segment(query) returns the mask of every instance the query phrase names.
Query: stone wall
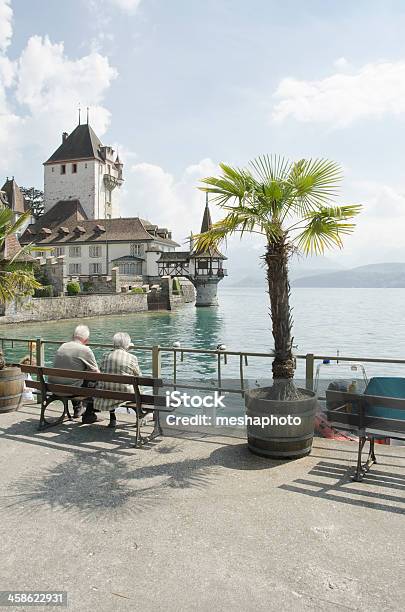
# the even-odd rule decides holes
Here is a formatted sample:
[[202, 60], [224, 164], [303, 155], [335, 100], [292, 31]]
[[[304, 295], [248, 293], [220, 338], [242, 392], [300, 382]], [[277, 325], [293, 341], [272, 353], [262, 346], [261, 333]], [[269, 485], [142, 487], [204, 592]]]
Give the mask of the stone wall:
[[159, 280], [159, 285], [152, 285], [151, 291], [148, 294], [148, 304], [149, 310], [171, 310], [182, 306], [186, 303], [191, 303], [195, 301], [195, 290], [193, 284], [188, 280], [184, 278], [179, 279], [180, 282], [181, 292], [178, 294], [173, 293], [173, 280], [169, 277], [161, 277]]
[[199, 279], [196, 282], [196, 306], [217, 306], [218, 304], [217, 290], [218, 284], [218, 278], [207, 277], [209, 278]]
[[111, 271], [111, 275], [81, 275], [77, 276], [73, 275], [68, 275], [65, 279], [65, 289], [68, 282], [75, 281], [79, 283], [82, 292], [90, 294], [113, 294], [121, 292], [121, 279], [119, 273], [118, 268], [113, 268]]
[[148, 311], [147, 294], [123, 294], [90, 295], [69, 296], [50, 298], [31, 298], [13, 313], [0, 317], [0, 325], [29, 321], [41, 321], [79, 318], [106, 315], [139, 312]]
[[194, 285], [188, 279], [184, 278], [179, 278], [182, 291], [183, 298], [183, 302], [188, 303], [194, 302], [196, 299], [196, 293]]

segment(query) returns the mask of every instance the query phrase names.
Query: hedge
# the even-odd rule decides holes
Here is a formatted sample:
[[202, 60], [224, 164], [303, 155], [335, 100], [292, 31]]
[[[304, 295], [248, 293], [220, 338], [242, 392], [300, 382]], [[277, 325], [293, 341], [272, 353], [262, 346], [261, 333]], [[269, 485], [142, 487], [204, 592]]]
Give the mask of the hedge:
[[78, 282], [72, 281], [68, 283], [66, 288], [67, 292], [68, 295], [71, 296], [78, 295], [80, 292], [80, 286]]
[[34, 297], [37, 298], [53, 297], [54, 294], [52, 285], [44, 285], [40, 288], [36, 289], [35, 288]]

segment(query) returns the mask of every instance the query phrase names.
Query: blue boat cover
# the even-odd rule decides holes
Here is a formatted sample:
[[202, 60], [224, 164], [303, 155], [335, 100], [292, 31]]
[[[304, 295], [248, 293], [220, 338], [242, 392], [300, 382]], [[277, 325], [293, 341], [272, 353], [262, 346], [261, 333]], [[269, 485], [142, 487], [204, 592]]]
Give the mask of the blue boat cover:
[[[393, 377], [373, 377], [370, 380], [364, 392], [365, 395], [380, 396], [405, 399], [405, 378]], [[405, 420], [405, 410], [399, 410], [382, 406], [373, 406], [368, 409], [367, 414], [370, 416], [376, 416], [394, 419]]]

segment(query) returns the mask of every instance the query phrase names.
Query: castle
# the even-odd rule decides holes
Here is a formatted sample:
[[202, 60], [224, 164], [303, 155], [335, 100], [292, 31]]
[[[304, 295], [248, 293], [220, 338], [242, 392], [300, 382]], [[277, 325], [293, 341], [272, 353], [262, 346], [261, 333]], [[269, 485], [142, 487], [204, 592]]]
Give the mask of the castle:
[[[83, 286], [98, 288], [110, 286], [111, 274], [120, 275], [120, 290], [128, 290], [135, 286], [162, 282], [163, 277], [171, 279], [179, 277], [192, 282], [196, 290], [196, 306], [209, 306], [217, 304], [217, 285], [227, 272], [221, 267], [225, 258], [216, 248], [205, 252], [197, 251], [190, 240], [190, 251], [175, 251], [179, 244], [173, 240], [171, 231], [139, 217], [120, 217], [120, 193], [124, 180], [123, 164], [111, 146], [104, 146], [88, 123], [81, 124], [79, 119], [79, 123], [71, 133], [63, 132], [61, 144], [44, 164], [44, 214], [32, 220], [19, 238], [22, 245], [34, 244], [36, 248], [35, 256], [50, 269], [49, 263], [57, 258], [63, 281], [58, 283], [58, 293], [63, 292], [69, 280], [76, 280]], [[13, 178], [3, 188], [5, 199], [16, 215], [24, 213], [24, 199]], [[202, 223], [201, 232], [207, 231], [211, 226], [211, 218], [207, 200]]]
[[89, 219], [107, 219], [119, 217], [119, 196], [120, 188], [123, 182], [123, 165], [111, 146], [104, 146], [89, 124], [78, 124], [70, 135], [64, 131], [62, 135], [62, 143], [44, 164], [44, 189], [45, 213], [60, 201], [67, 200], [78, 200]]
[[120, 275], [128, 277], [141, 277], [146, 281], [159, 277], [157, 262], [161, 252], [174, 250], [179, 245], [173, 240], [169, 230], [137, 217], [120, 217], [119, 197], [123, 181], [123, 165], [111, 146], [104, 146], [89, 124], [78, 124], [70, 135], [63, 133], [61, 144], [44, 164], [44, 196], [45, 212], [40, 218], [29, 225], [19, 240], [23, 244], [35, 243], [38, 257], [63, 257], [67, 276], [87, 277], [111, 274], [112, 268], [118, 268]]

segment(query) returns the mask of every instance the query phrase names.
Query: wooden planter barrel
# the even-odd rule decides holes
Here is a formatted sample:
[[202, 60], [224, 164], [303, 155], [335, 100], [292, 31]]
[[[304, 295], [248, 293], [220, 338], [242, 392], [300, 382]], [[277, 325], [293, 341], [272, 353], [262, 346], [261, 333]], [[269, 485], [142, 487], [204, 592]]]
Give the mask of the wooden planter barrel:
[[[309, 454], [311, 450], [314, 432], [314, 421], [317, 403], [316, 395], [311, 391], [304, 389], [299, 389], [302, 395], [302, 399], [290, 401], [279, 401], [270, 399], [266, 397], [271, 388], [264, 387], [245, 391], [246, 416], [263, 418], [261, 417], [273, 415], [278, 419], [277, 424], [281, 418], [282, 425], [276, 424], [269, 424], [264, 427], [247, 424], [248, 444], [249, 450], [256, 454], [273, 458], [295, 459]], [[283, 424], [288, 415], [292, 417], [300, 417], [300, 425], [290, 424]]]
[[18, 367], [6, 367], [0, 371], [0, 414], [12, 411], [17, 410], [20, 405], [24, 386], [24, 375]]

